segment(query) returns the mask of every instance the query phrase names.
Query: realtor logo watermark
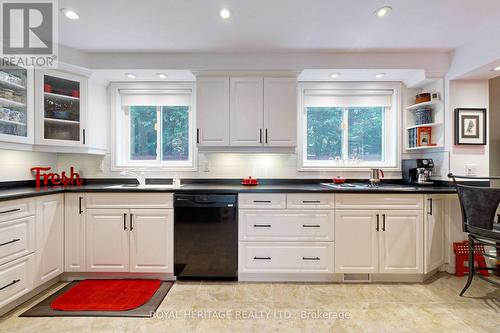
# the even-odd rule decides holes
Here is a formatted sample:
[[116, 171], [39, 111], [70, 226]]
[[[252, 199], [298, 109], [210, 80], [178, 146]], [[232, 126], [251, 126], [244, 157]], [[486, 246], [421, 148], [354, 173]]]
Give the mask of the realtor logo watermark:
[[31, 0], [18, 1], [12, 0], [0, 0], [1, 6], [1, 52], [0, 67], [20, 66], [30, 68], [52, 68], [57, 67], [57, 39], [58, 35], [57, 30], [58, 25], [57, 18], [57, 0]]

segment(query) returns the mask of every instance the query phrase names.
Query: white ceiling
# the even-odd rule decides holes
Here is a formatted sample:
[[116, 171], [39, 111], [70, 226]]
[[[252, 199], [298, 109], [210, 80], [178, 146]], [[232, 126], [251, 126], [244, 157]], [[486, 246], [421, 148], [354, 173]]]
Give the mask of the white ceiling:
[[[411, 49], [433, 49], [448, 50], [453, 49], [473, 39], [500, 21], [500, 0], [322, 0], [110, 0], [59, 0], [59, 6], [74, 9], [80, 16], [79, 20], [71, 21], [60, 14], [60, 44], [86, 51], [153, 51], [172, 52], [179, 51], [232, 52], [298, 50], [320, 50]], [[393, 12], [381, 20], [374, 15], [374, 10], [385, 5], [393, 6]], [[231, 19], [224, 21], [217, 15], [221, 7], [228, 7], [232, 12]]]

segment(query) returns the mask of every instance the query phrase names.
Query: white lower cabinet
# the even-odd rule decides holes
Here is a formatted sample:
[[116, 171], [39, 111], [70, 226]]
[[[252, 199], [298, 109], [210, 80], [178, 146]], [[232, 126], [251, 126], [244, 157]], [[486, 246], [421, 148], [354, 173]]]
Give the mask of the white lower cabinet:
[[173, 209], [131, 209], [105, 208], [91, 209], [87, 208], [85, 216], [86, 232], [86, 265], [85, 272], [126, 272], [149, 273], [173, 273]]
[[302, 243], [290, 242], [241, 242], [239, 248], [240, 273], [331, 273], [333, 270], [333, 243], [329, 242], [306, 242]]
[[421, 210], [361, 210], [337, 210], [335, 215], [335, 273], [423, 273], [423, 215]]
[[424, 226], [424, 273], [428, 273], [442, 266], [445, 262], [445, 224], [444, 222], [445, 218], [444, 214], [445, 210], [444, 203], [445, 205], [445, 200], [442, 196], [436, 195], [426, 195]]
[[32, 290], [34, 286], [33, 277], [34, 279], [35, 261], [35, 254], [31, 254], [15, 260], [0, 266], [0, 309], [4, 306], [13, 301]]
[[378, 246], [377, 215], [378, 211], [374, 210], [337, 210], [335, 213], [335, 272], [340, 273], [374, 273], [378, 271]]
[[85, 242], [86, 233], [85, 228], [85, 196], [81, 193], [65, 193], [65, 211], [64, 230], [65, 272], [85, 272], [85, 254], [86, 256], [85, 249], [86, 249]]
[[380, 211], [382, 221], [379, 233], [379, 254], [380, 258], [379, 273], [423, 273], [423, 215], [421, 210], [405, 211]]
[[275, 194], [239, 194], [239, 200], [239, 280], [254, 280], [269, 281], [276, 280], [287, 281], [296, 280], [299, 274], [302, 280], [327, 280], [334, 271], [334, 223], [333, 194], [309, 194], [303, 193], [293, 194], [277, 193]]
[[154, 272], [169, 273], [173, 272], [173, 211], [165, 209], [159, 210], [151, 210], [131, 209], [130, 242], [130, 272]]
[[34, 283], [35, 287], [56, 277], [64, 272], [64, 194], [56, 194], [54, 195], [41, 196], [36, 199], [36, 256], [35, 279]]
[[87, 209], [86, 216], [86, 258], [87, 262], [86, 267], [86, 271], [91, 272], [129, 272], [129, 239], [128, 222], [127, 218], [128, 210], [118, 209]]

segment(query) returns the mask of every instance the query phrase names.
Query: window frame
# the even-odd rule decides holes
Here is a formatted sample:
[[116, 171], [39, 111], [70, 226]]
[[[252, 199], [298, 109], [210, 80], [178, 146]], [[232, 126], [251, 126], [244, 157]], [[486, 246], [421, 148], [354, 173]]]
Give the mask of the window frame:
[[[401, 120], [402, 100], [401, 95], [402, 87], [400, 83], [390, 82], [358, 82], [354, 83], [344, 82], [333, 83], [329, 82], [315, 83], [307, 82], [299, 83], [299, 89], [297, 119], [298, 138], [297, 143], [297, 161], [298, 171], [367, 171], [371, 168], [375, 167], [390, 171], [401, 171]], [[391, 107], [386, 109], [384, 115], [383, 136], [383, 141], [382, 150], [385, 157], [384, 161], [373, 161], [359, 162], [355, 164], [349, 160], [345, 162], [339, 163], [334, 160], [320, 160], [312, 161], [307, 159], [307, 118], [304, 99], [305, 90], [316, 90], [374, 90], [387, 89], [392, 90]], [[348, 129], [343, 131], [344, 138], [343, 141], [343, 154], [348, 154]]]
[[[135, 170], [146, 171], [158, 171], [162, 170], [171, 171], [197, 171], [197, 158], [198, 152], [195, 140], [196, 126], [196, 86], [194, 82], [178, 82], [158, 83], [154, 82], [148, 83], [138, 83], [113, 83], [110, 85], [111, 105], [112, 114], [111, 115], [111, 171]], [[189, 118], [188, 122], [189, 130], [188, 136], [189, 142], [189, 160], [181, 161], [164, 160], [158, 159], [158, 154], [156, 160], [130, 160], [130, 113], [127, 106], [123, 106], [121, 102], [120, 90], [191, 90], [190, 99]], [[157, 106], [157, 117], [161, 118], [161, 105]], [[157, 126], [157, 137], [160, 137], [161, 123]], [[157, 145], [157, 152], [162, 149], [160, 140]]]

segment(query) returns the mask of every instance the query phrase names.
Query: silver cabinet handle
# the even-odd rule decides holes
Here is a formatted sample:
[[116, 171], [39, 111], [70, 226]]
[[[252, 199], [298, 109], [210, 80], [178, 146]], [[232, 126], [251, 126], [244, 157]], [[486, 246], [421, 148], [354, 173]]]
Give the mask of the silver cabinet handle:
[[318, 228], [321, 226], [318, 224], [303, 224], [302, 227], [307, 228]]
[[431, 198], [428, 199], [430, 210], [429, 208], [428, 215], [431, 215], [432, 217], [433, 213], [433, 199]]
[[0, 287], [0, 291], [8, 287], [17, 283], [21, 281], [20, 279], [15, 279], [17, 280], [14, 280], [10, 283], [2, 287]]
[[262, 144], [262, 128], [260, 128], [259, 131], [259, 143]]
[[302, 259], [307, 261], [308, 260], [312, 261], [316, 261], [320, 260], [320, 257], [311, 257], [306, 256], [302, 257]]
[[307, 204], [319, 204], [322, 202], [319, 200], [303, 200], [302, 203]]
[[257, 228], [271, 228], [271, 225], [269, 224], [254, 224], [254, 227]]
[[379, 214], [376, 214], [376, 230], [378, 233], [379, 229], [379, 218], [380, 220]]
[[18, 239], [14, 239], [10, 241], [6, 242], [0, 244], [0, 246], [3, 246], [14, 243], [21, 240], [22, 239], [16, 238]]
[[386, 214], [382, 214], [383, 219], [383, 223], [382, 230], [383, 231], [385, 232], [386, 228], [385, 230], [386, 226]]
[[269, 200], [254, 200], [253, 203], [271, 203], [271, 201]]
[[271, 257], [254, 257], [254, 260], [271, 260]]
[[127, 230], [126, 219], [126, 215], [128, 214], [124, 213], [123, 216], [123, 227], [125, 231]]
[[6, 211], [0, 211], [0, 214], [12, 213], [13, 212], [19, 211], [22, 209], [18, 208], [14, 208], [16, 209], [4, 210]]
[[134, 230], [133, 229], [133, 215], [135, 214], [131, 213], [130, 216], [130, 231]]

